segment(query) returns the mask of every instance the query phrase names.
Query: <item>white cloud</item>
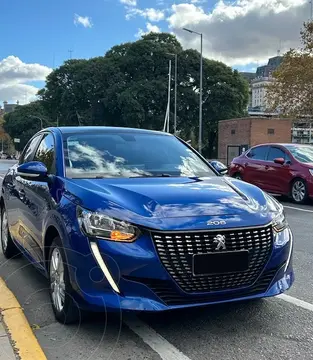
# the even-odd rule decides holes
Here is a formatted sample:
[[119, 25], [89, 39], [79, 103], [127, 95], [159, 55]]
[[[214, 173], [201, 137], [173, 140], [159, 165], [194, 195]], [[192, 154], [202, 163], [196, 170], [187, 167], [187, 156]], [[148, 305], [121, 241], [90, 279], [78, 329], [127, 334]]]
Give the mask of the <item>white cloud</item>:
[[185, 27], [203, 33], [203, 47], [205, 56], [223, 61], [230, 65], [245, 65], [251, 63], [263, 62], [271, 56], [275, 56], [281, 42], [281, 50], [285, 51], [291, 47], [297, 47], [299, 43], [299, 34], [302, 23], [308, 19], [309, 11], [309, 4], [307, 0], [238, 0], [231, 3], [221, 0], [216, 4], [212, 11], [207, 12], [196, 3], [203, 0], [190, 0], [194, 3], [182, 3], [172, 6], [172, 13], [168, 19], [170, 29], [174, 32], [185, 47], [200, 49], [200, 37], [181, 30]]
[[142, 36], [151, 32], [157, 33], [162, 31], [161, 30], [158, 26], [157, 26], [150, 23], [146, 23], [146, 31], [145, 31], [142, 29], [138, 29], [138, 31], [135, 36], [138, 38], [142, 37]]
[[23, 63], [17, 56], [9, 56], [1, 60], [0, 61], [0, 104], [4, 101], [13, 102], [19, 100], [21, 104], [33, 100], [38, 90], [38, 88], [32, 85], [27, 84], [28, 82], [35, 81], [43, 81], [52, 70], [45, 66], [38, 64], [29, 64]]
[[81, 25], [86, 28], [91, 28], [93, 25], [91, 18], [87, 16], [85, 17], [81, 16], [77, 14], [75, 14], [74, 17], [74, 23], [77, 27], [77, 25]]
[[158, 9], [150, 8], [144, 9], [132, 8], [128, 8], [127, 10], [126, 19], [128, 20], [137, 15], [145, 18], [152, 22], [158, 22], [165, 19], [165, 15], [164, 11]]
[[137, 4], [137, 0], [120, 0], [121, 3], [126, 5], [129, 6], [136, 6]]

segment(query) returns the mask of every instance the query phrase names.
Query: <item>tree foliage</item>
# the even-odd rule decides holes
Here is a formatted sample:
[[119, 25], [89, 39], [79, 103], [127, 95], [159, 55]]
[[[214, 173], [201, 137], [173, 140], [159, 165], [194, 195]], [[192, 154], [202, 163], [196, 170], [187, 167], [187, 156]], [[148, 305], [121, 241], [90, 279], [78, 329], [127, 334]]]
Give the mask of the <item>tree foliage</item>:
[[4, 115], [4, 122], [3, 126], [5, 131], [13, 138], [19, 138], [21, 142], [17, 145], [18, 149], [16, 150], [21, 150], [32, 136], [41, 129], [41, 123], [39, 119], [32, 116], [37, 116], [43, 119], [43, 126], [49, 126], [52, 124], [47, 118], [47, 114], [40, 101], [36, 101], [26, 105], [21, 106], [17, 106], [13, 112], [8, 113]]
[[[199, 104], [199, 78], [200, 55], [196, 50], [184, 50], [174, 35], [163, 33], [151, 33], [144, 36], [138, 41], [114, 46], [102, 57], [98, 57], [87, 60], [68, 60], [48, 76], [45, 88], [39, 92], [41, 108], [53, 122], [58, 122], [60, 126], [65, 125], [101, 125], [133, 127], [159, 130], [163, 129], [167, 103], [168, 69], [168, 61], [175, 58], [171, 54], [177, 54], [178, 58], [177, 124], [177, 128], [181, 131], [180, 135], [187, 140], [194, 134], [198, 134]], [[203, 142], [210, 157], [212, 148], [216, 146], [217, 120], [243, 116], [246, 110], [248, 101], [248, 85], [238, 72], [220, 62], [204, 59], [203, 66]], [[172, 71], [171, 122], [170, 131], [173, 132], [174, 92], [174, 71]]]
[[306, 22], [300, 32], [302, 45], [300, 49], [291, 49], [284, 55], [282, 64], [273, 74], [274, 80], [272, 84], [268, 86], [267, 99], [270, 111], [278, 111], [287, 116], [300, 116], [313, 114], [313, 22]]

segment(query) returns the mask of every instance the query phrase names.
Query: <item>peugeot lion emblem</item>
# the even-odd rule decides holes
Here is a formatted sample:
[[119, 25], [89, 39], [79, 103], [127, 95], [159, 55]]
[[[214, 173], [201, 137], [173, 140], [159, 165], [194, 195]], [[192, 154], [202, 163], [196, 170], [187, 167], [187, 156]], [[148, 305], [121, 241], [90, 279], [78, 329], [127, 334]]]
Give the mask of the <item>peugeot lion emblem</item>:
[[226, 245], [225, 243], [226, 239], [224, 235], [219, 234], [213, 238], [215, 244], [216, 243], [217, 245], [215, 250], [226, 250]]

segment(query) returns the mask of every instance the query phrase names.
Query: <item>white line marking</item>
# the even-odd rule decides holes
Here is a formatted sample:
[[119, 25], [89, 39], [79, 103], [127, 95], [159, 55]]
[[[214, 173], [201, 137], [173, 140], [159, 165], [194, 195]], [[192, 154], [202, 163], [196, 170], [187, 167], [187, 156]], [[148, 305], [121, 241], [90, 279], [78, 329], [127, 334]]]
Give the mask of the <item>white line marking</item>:
[[136, 318], [134, 319], [124, 319], [124, 323], [135, 333], [151, 348], [164, 360], [192, 360], [185, 355], [165, 339], [155, 331], [147, 325], [138, 319]]
[[284, 204], [284, 208], [296, 210], [300, 211], [305, 212], [313, 213], [313, 210], [304, 209], [290, 206], [285, 206]]
[[275, 297], [277, 297], [278, 298], [292, 304], [302, 308], [313, 312], [313, 304], [311, 304], [307, 302], [285, 294], [281, 294]]

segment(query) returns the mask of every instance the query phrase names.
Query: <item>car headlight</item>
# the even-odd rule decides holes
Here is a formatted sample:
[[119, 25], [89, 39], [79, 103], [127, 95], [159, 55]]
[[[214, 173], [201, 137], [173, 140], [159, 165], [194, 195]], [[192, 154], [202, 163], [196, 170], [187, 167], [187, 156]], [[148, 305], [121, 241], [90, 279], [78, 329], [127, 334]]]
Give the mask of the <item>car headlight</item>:
[[288, 223], [284, 212], [283, 210], [280, 210], [278, 214], [273, 218], [273, 228], [277, 234], [278, 233], [279, 233], [286, 229], [288, 227]]
[[309, 169], [310, 174], [313, 176], [313, 169]]
[[126, 222], [114, 219], [104, 214], [98, 212], [94, 212], [80, 208], [78, 208], [77, 214], [79, 223], [83, 232], [85, 232], [88, 236], [106, 239], [108, 240], [120, 242], [131, 242], [135, 241], [138, 236], [138, 229], [132, 225]]

